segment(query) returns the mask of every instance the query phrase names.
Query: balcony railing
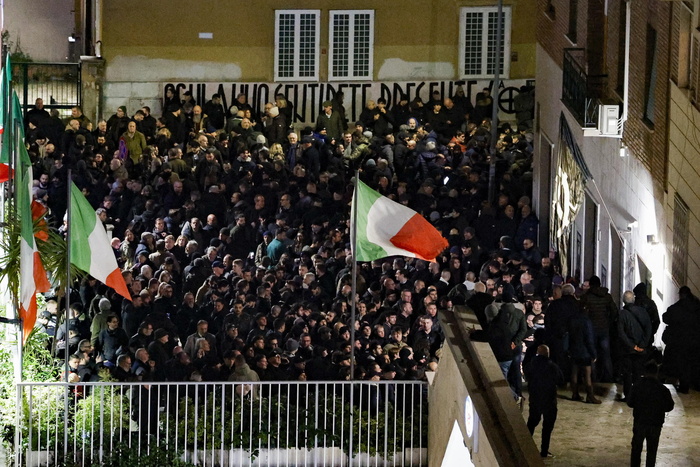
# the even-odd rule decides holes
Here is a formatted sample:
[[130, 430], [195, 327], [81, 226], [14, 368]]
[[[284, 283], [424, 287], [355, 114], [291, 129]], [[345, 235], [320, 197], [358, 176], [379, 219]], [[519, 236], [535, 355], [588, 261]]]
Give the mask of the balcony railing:
[[562, 100], [583, 128], [595, 127], [598, 123], [598, 108], [608, 75], [589, 75], [587, 71], [585, 49], [579, 48], [564, 48], [563, 73]]
[[340, 382], [220, 383], [22, 383], [18, 385], [15, 465], [31, 466], [48, 465], [100, 465], [118, 455], [122, 460], [135, 458], [145, 462], [159, 456], [159, 462], [178, 459], [202, 466], [274, 466], [427, 465], [427, 383], [406, 381]]

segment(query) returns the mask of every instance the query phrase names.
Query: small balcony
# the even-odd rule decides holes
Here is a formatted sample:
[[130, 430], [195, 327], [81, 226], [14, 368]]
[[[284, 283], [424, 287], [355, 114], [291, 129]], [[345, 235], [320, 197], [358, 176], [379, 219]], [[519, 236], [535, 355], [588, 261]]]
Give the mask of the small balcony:
[[598, 107], [601, 102], [607, 80], [607, 75], [589, 75], [587, 69], [587, 63], [585, 49], [581, 48], [564, 48], [563, 73], [562, 100], [584, 129], [594, 127], [598, 124]]

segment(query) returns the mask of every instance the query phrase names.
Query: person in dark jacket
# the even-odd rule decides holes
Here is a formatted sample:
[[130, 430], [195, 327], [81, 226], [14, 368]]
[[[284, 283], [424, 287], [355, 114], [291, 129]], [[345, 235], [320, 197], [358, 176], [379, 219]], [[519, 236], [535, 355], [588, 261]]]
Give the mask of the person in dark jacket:
[[580, 305], [575, 296], [575, 289], [572, 284], [567, 284], [562, 287], [562, 296], [551, 303], [548, 308], [545, 317], [546, 342], [549, 347], [552, 360], [557, 364], [564, 374], [571, 374], [571, 363], [567, 351], [564, 347], [568, 344], [569, 339], [568, 332], [569, 324], [573, 316], [580, 314]]
[[634, 422], [630, 464], [633, 467], [641, 466], [641, 454], [644, 442], [646, 439], [647, 447], [646, 467], [655, 467], [658, 446], [662, 427], [665, 420], [665, 413], [674, 409], [674, 403], [669, 390], [657, 378], [658, 367], [654, 361], [649, 361], [645, 366], [645, 375], [633, 387], [627, 399], [627, 405], [633, 409]]
[[582, 312], [581, 308], [576, 308], [568, 324], [568, 349], [566, 344], [563, 349], [568, 350], [571, 359], [571, 377], [572, 401], [581, 401], [582, 398], [579, 393], [579, 374], [582, 374], [587, 395], [586, 402], [600, 405], [601, 401], [595, 397], [592, 384], [592, 365], [595, 363], [597, 356], [593, 326], [590, 319]]
[[557, 416], [557, 385], [563, 381], [563, 376], [558, 366], [549, 359], [549, 348], [545, 345], [538, 345], [537, 354], [525, 368], [525, 372], [527, 376], [529, 393], [529, 416], [527, 422], [528, 429], [532, 435], [541, 418], [543, 420], [541, 450], [540, 451], [542, 457], [550, 457], [549, 448], [551, 436]]
[[520, 349], [522, 344], [522, 340], [527, 332], [527, 326], [524, 315], [522, 312], [506, 301], [509, 297], [507, 296], [503, 298], [504, 303], [500, 308], [498, 313], [491, 322], [487, 331], [478, 330], [471, 333], [471, 339], [479, 341], [479, 340], [488, 342], [501, 369], [505, 379], [509, 382], [514, 399], [519, 400], [521, 396], [517, 391], [516, 387], [512, 384], [508, 376], [512, 364], [520, 355]]
[[601, 280], [596, 276], [592, 276], [589, 280], [590, 289], [581, 297], [581, 303], [585, 312], [590, 319], [592, 323], [595, 335], [598, 358], [596, 369], [597, 381], [602, 382], [614, 382], [613, 367], [610, 350], [611, 344], [611, 329], [616, 329], [616, 325], [618, 308], [607, 288], [601, 286]]
[[645, 357], [647, 353], [647, 346], [650, 340], [651, 332], [651, 322], [645, 309], [634, 305], [635, 297], [633, 292], [627, 290], [623, 295], [624, 306], [620, 311], [618, 319], [618, 338], [620, 342], [620, 354], [619, 367], [622, 374], [624, 396], [619, 400], [626, 401], [625, 396], [629, 395], [632, 386], [641, 376]]
[[678, 377], [678, 385], [677, 389], [679, 393], [688, 393], [691, 384], [698, 376], [699, 362], [696, 353], [697, 342], [700, 337], [700, 300], [692, 294], [688, 286], [684, 286], [679, 289], [679, 300], [667, 309], [663, 316], [663, 321], [667, 325], [662, 337], [663, 341], [666, 345], [664, 352], [663, 367], [663, 373], [668, 376]]
[[98, 334], [95, 345], [95, 351], [102, 356], [105, 361], [109, 361], [115, 363], [118, 356], [128, 352], [128, 348], [129, 338], [126, 333], [119, 325], [119, 318], [115, 315], [111, 315], [106, 319], [107, 327]]
[[646, 283], [642, 282], [635, 286], [633, 290], [635, 297], [634, 305], [640, 306], [645, 309], [650, 319], [652, 327], [652, 335], [648, 347], [650, 348], [653, 344], [655, 335], [660, 325], [660, 319], [657, 306], [653, 300], [647, 295], [647, 287]]

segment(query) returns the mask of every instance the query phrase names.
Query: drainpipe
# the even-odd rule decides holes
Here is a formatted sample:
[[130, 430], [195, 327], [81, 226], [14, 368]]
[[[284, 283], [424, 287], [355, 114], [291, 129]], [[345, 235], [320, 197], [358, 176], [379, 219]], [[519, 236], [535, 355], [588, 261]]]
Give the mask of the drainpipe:
[[628, 120], [629, 94], [630, 57], [631, 16], [631, 6], [632, 0], [625, 0], [625, 6], [626, 10], [625, 37], [624, 78], [623, 107], [622, 117], [619, 122], [618, 127], [620, 136], [621, 138], [624, 130], [624, 123]]
[[94, 28], [95, 32], [94, 37], [95, 44], [94, 48], [96, 57], [101, 59], [102, 33], [102, 0], [95, 0], [94, 15], [94, 22], [95, 20]]

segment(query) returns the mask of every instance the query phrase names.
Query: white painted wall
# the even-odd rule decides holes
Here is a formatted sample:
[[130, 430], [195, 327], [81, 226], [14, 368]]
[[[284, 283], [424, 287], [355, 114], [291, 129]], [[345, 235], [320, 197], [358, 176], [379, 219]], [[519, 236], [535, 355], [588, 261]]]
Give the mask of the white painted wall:
[[[652, 272], [654, 288], [652, 296], [661, 312], [677, 299], [675, 287], [670, 283], [670, 265], [665, 244], [671, 242], [671, 233], [666, 227], [666, 196], [662, 193], [655, 194], [651, 174], [631, 152], [628, 157], [619, 157], [621, 140], [609, 138], [584, 137], [582, 129], [561, 102], [562, 88], [562, 71], [545, 51], [538, 45], [537, 56], [537, 100], [540, 109], [539, 120], [540, 133], [547, 135], [558, 149], [559, 119], [562, 110], [565, 115], [594, 180], [588, 183], [587, 190], [593, 199], [600, 204], [599, 223], [600, 232], [599, 255], [599, 264], [605, 265], [609, 274], [611, 270], [609, 263], [610, 253], [609, 227], [611, 223], [619, 230], [627, 230], [629, 224], [636, 219], [638, 225], [622, 235], [625, 245], [623, 289], [631, 289], [640, 281], [636, 264], [638, 255]], [[535, 148], [538, 155], [536, 177], [546, 177], [549, 169], [543, 165], [549, 162], [542, 157], [541, 148]], [[549, 204], [551, 200], [545, 199], [545, 194], [536, 192], [535, 196], [540, 196], [535, 205]], [[647, 244], [647, 235], [654, 234], [660, 241], [658, 245]], [[548, 220], [541, 219], [541, 225], [547, 225]], [[691, 231], [697, 224], [697, 217], [694, 225], [691, 220]], [[696, 207], [700, 207], [700, 200], [696, 200]]]
[[19, 39], [23, 51], [28, 54], [36, 61], [66, 62], [68, 54], [68, 38], [74, 31], [74, 16], [72, 12], [74, 5], [73, 0], [4, 0], [5, 10], [5, 27], [10, 33], [10, 40], [16, 43]]

